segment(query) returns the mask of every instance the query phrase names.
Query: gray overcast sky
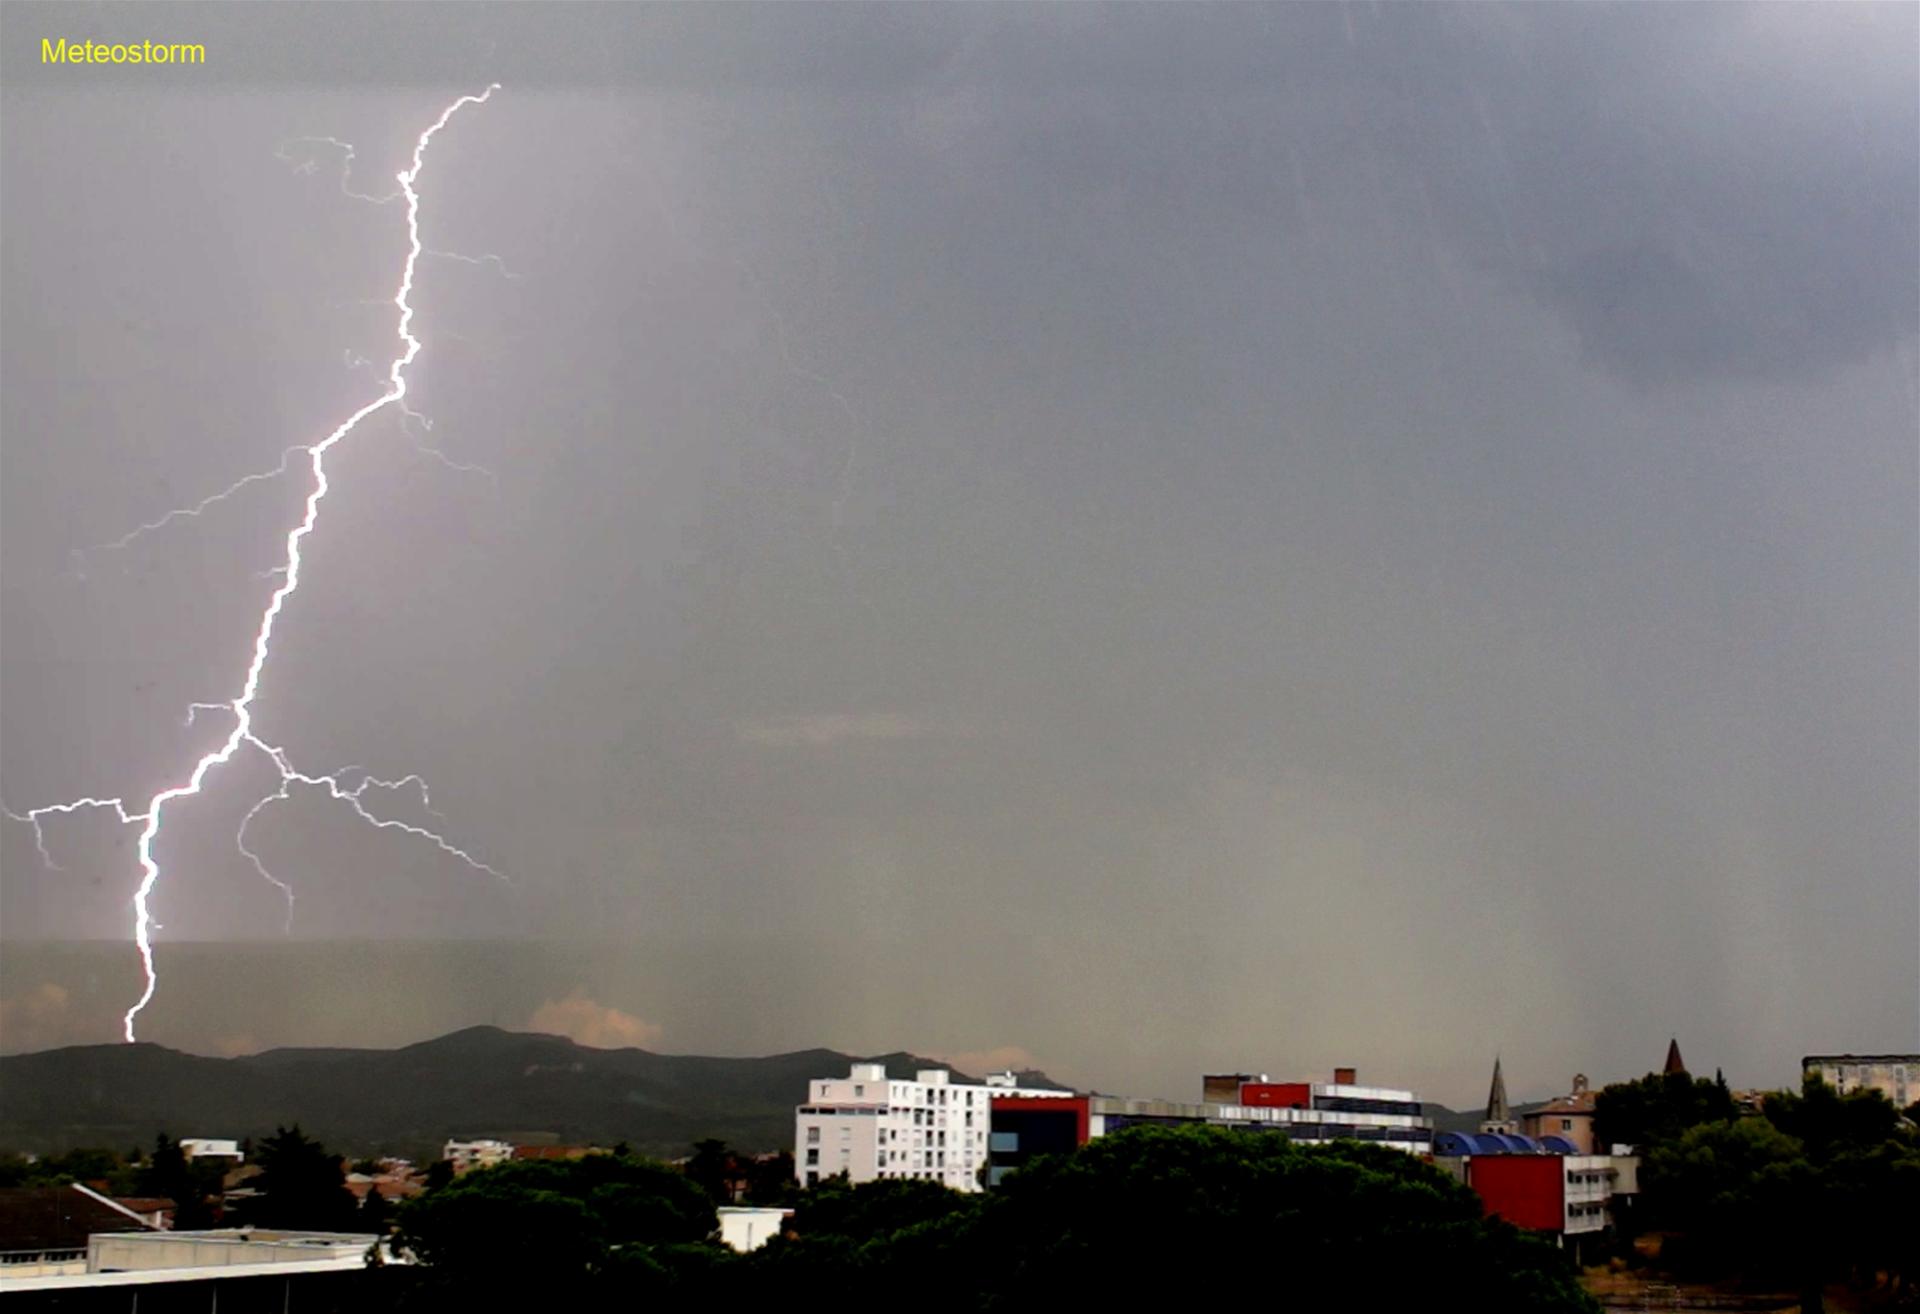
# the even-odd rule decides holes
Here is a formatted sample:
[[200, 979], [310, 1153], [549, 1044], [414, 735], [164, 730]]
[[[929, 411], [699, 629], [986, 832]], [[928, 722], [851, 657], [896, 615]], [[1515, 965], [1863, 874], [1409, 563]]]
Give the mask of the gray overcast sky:
[[[433, 823], [512, 877], [507, 887], [313, 797], [274, 805], [249, 834], [299, 898], [290, 946], [279, 899], [232, 843], [272, 772], [242, 757], [166, 816], [159, 992], [142, 1034], [190, 1048], [402, 1040], [482, 1020], [699, 1053], [830, 1046], [1019, 1057], [1106, 1090], [1192, 1096], [1202, 1066], [1318, 1074], [1338, 1062], [1457, 1101], [1480, 1093], [1495, 1049], [1526, 1092], [1644, 1072], [1677, 1032], [1691, 1061], [1740, 1083], [1790, 1081], [1802, 1052], [1920, 1045], [1920, 77], [1914, 5], [59, 6], [12, 3], [0, 15], [0, 793], [15, 810], [91, 793], [150, 796], [223, 733], [185, 706], [233, 696], [305, 480], [298, 469], [119, 549], [100, 546], [321, 436], [380, 389], [404, 216], [343, 195], [337, 140], [354, 143], [352, 186], [379, 190], [454, 95], [503, 84], [435, 139], [420, 184], [426, 245], [505, 264], [422, 261], [413, 399], [454, 469], [424, 454], [385, 412], [346, 442], [260, 692], [259, 725], [302, 765], [425, 774], [444, 822], [395, 797], [389, 815]], [[50, 824], [51, 872], [24, 825], [0, 826], [1, 1045], [109, 1039], [134, 987], [130, 951], [67, 958], [40, 944], [128, 934], [133, 837], [98, 816]], [[43, 67], [41, 38], [204, 42], [200, 68]], [[260, 985], [223, 1001], [186, 941], [236, 941]], [[425, 939], [480, 940], [466, 951], [305, 945]]]

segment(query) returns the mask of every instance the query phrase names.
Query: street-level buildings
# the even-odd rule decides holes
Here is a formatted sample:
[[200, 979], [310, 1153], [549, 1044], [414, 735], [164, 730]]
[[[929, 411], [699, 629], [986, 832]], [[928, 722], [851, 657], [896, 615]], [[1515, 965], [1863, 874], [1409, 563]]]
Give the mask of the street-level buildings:
[[1281, 1133], [1296, 1141], [1362, 1140], [1419, 1155], [1429, 1152], [1434, 1132], [1416, 1093], [1407, 1090], [1359, 1085], [1353, 1069], [1338, 1069], [1332, 1082], [1276, 1082], [1249, 1074], [1212, 1074], [1203, 1078], [1201, 1102], [1134, 1099], [1018, 1087], [1011, 1073], [988, 1078], [984, 1086], [954, 1084], [944, 1071], [921, 1071], [911, 1083], [888, 1078], [882, 1065], [860, 1064], [845, 1078], [812, 1081], [808, 1103], [796, 1109], [795, 1175], [808, 1186], [844, 1172], [854, 1183], [896, 1176], [934, 1180], [966, 1192], [994, 1184], [1035, 1155], [1069, 1151], [1095, 1137], [1133, 1126], [1207, 1125]]
[[462, 1174], [472, 1169], [490, 1167], [511, 1160], [515, 1155], [515, 1146], [508, 1141], [489, 1139], [448, 1140], [443, 1147], [443, 1158], [450, 1161], [456, 1174]]

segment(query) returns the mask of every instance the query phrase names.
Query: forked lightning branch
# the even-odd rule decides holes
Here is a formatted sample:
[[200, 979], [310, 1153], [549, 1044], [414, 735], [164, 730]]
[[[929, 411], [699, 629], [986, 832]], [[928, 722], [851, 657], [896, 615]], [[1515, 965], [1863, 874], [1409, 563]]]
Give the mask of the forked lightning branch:
[[497, 83], [476, 95], [463, 95], [446, 107], [416, 139], [409, 166], [396, 175], [405, 210], [408, 247], [392, 302], [397, 311], [398, 351], [389, 364], [384, 390], [316, 442], [288, 453], [306, 455], [312, 480], [301, 517], [286, 533], [284, 559], [266, 575], [278, 579], [259, 621], [237, 693], [227, 702], [195, 704], [188, 717], [211, 713], [231, 719], [229, 731], [217, 747], [199, 758], [179, 781], [158, 791], [137, 812], [120, 797], [85, 797], [5, 815], [32, 825], [42, 860], [54, 866], [44, 827], [50, 818], [92, 811], [108, 811], [119, 824], [140, 827], [137, 850], [140, 875], [133, 901], [133, 936], [143, 968], [144, 990], [122, 1017], [125, 1040], [136, 1040], [135, 1020], [154, 998], [158, 985], [152, 935], [156, 927], [150, 904], [163, 870], [156, 849], [170, 803], [202, 792], [212, 773], [246, 749], [255, 751], [278, 772], [279, 787], [254, 804], [239, 827], [235, 845], [260, 874], [283, 891], [291, 918], [293, 890], [272, 874], [246, 841], [246, 827], [267, 804], [290, 798], [295, 785], [323, 790], [372, 826], [420, 838], [473, 869], [499, 877], [497, 870], [428, 827], [378, 815], [368, 808], [367, 790], [417, 787], [430, 812], [425, 782], [413, 774], [389, 781], [354, 767], [316, 775], [297, 768], [285, 748], [262, 739], [254, 728], [255, 704], [268, 663], [276, 624], [301, 584], [303, 542], [315, 531], [329, 487], [326, 455], [372, 416], [392, 405], [406, 411], [407, 371], [424, 347], [413, 331], [414, 308], [410, 301], [419, 260], [427, 253], [421, 238], [419, 181], [430, 144], [462, 108], [484, 104], [498, 88]]

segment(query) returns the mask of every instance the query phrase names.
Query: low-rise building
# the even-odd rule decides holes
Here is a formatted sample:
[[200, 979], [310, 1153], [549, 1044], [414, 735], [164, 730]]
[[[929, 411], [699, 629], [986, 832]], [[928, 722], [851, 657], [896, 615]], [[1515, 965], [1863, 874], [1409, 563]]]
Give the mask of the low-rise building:
[[114, 1205], [137, 1216], [149, 1226], [157, 1230], [170, 1230], [178, 1203], [169, 1197], [129, 1197], [117, 1196], [111, 1198]]
[[1898, 1108], [1904, 1110], [1920, 1099], [1920, 1054], [1897, 1054], [1863, 1055], [1806, 1055], [1802, 1060], [1803, 1075], [1815, 1077], [1831, 1085], [1842, 1094], [1864, 1089], [1878, 1090]]
[[555, 1144], [551, 1145], [516, 1145], [512, 1147], [511, 1158], [517, 1161], [526, 1160], [573, 1160], [593, 1155], [610, 1154], [611, 1150], [596, 1146]]
[[229, 1139], [186, 1138], [177, 1142], [186, 1160], [211, 1159], [229, 1161], [229, 1166], [238, 1166], [244, 1159], [244, 1154], [238, 1141]]
[[1487, 1215], [1501, 1217], [1519, 1227], [1556, 1236], [1560, 1243], [1579, 1246], [1617, 1226], [1617, 1213], [1637, 1192], [1638, 1159], [1630, 1155], [1597, 1155], [1581, 1153], [1572, 1141], [1558, 1133], [1541, 1136], [1483, 1133], [1440, 1133], [1434, 1140], [1434, 1164], [1475, 1189]]
[[717, 1208], [721, 1241], [737, 1252], [743, 1253], [757, 1249], [782, 1231], [794, 1210], [781, 1208], [726, 1205]]
[[349, 1266], [364, 1264], [368, 1250], [379, 1240], [375, 1235], [250, 1228], [232, 1228], [189, 1231], [116, 1233], [89, 1237], [87, 1270], [91, 1273], [133, 1272], [158, 1269], [223, 1267], [245, 1265], [329, 1262]]
[[1089, 1097], [1089, 1138], [1135, 1125], [1206, 1124], [1250, 1130], [1282, 1132], [1295, 1141], [1314, 1142], [1348, 1139], [1367, 1141], [1411, 1153], [1427, 1153], [1432, 1141], [1432, 1126], [1415, 1091], [1360, 1085], [1354, 1068], [1338, 1068], [1332, 1082], [1272, 1082], [1264, 1077], [1240, 1079], [1237, 1093], [1229, 1097], [1226, 1077], [1217, 1073], [1203, 1078], [1203, 1101], [1198, 1104], [1101, 1096]]
[[448, 1140], [443, 1147], [443, 1158], [451, 1162], [455, 1173], [462, 1174], [472, 1169], [489, 1167], [509, 1161], [515, 1154], [515, 1146], [508, 1141], [489, 1139]]
[[1585, 1074], [1575, 1074], [1568, 1094], [1552, 1099], [1540, 1108], [1524, 1115], [1520, 1124], [1521, 1133], [1536, 1138], [1552, 1135], [1564, 1138], [1582, 1154], [1592, 1154], [1595, 1150], [1593, 1127], [1596, 1097]]
[[26, 1278], [85, 1273], [89, 1238], [99, 1233], [148, 1231], [158, 1226], [141, 1213], [78, 1183], [64, 1186], [0, 1188], [0, 1290], [12, 1291], [12, 1282]]
[[364, 1202], [369, 1194], [376, 1194], [388, 1202], [397, 1202], [423, 1193], [426, 1185], [421, 1177], [408, 1173], [384, 1172], [377, 1174], [348, 1173], [345, 1182], [348, 1191], [360, 1202]]
[[1358, 1139], [1411, 1153], [1427, 1153], [1433, 1130], [1414, 1091], [1360, 1086], [1354, 1068], [1340, 1068], [1331, 1083], [1273, 1082], [1263, 1074], [1204, 1074], [1202, 1081], [1203, 1101], [1194, 1103], [1094, 1095], [1037, 1099], [1028, 1094], [994, 1094], [990, 1127], [988, 1185], [994, 1185], [1033, 1156], [1068, 1152], [1094, 1138], [1134, 1126], [1204, 1125], [1283, 1134], [1292, 1140], [1311, 1143]]
[[25, 1276], [4, 1285], [9, 1311], [139, 1310], [151, 1307], [164, 1310], [276, 1310], [347, 1307], [355, 1304], [350, 1288], [365, 1289], [370, 1251], [379, 1246], [382, 1263], [405, 1262], [371, 1234], [297, 1232], [247, 1228], [178, 1232], [143, 1232], [95, 1235], [88, 1239], [84, 1265], [76, 1271]]

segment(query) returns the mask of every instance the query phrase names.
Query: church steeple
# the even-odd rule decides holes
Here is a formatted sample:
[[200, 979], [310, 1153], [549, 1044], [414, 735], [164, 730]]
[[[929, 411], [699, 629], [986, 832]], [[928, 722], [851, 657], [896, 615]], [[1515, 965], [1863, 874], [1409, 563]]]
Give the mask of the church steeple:
[[1479, 1129], [1484, 1132], [1509, 1133], [1517, 1131], [1517, 1125], [1511, 1115], [1500, 1059], [1497, 1054], [1494, 1067], [1485, 1117]]
[[1687, 1070], [1678, 1047], [1677, 1038], [1671, 1038], [1664, 1065], [1663, 1073], [1667, 1075], [1678, 1074], [1687, 1075]]

